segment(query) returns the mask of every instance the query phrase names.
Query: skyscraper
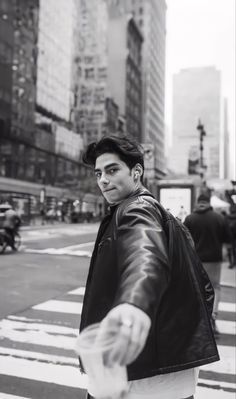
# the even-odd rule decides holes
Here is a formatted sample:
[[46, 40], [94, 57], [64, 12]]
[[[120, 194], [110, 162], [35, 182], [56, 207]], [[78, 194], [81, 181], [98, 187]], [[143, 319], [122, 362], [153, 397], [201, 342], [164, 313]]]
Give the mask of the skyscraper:
[[221, 145], [223, 132], [223, 100], [221, 92], [221, 73], [214, 67], [203, 67], [201, 68], [191, 68], [182, 70], [174, 76], [173, 85], [173, 116], [172, 120], [173, 148], [169, 160], [169, 166], [175, 172], [184, 174], [188, 174], [188, 160], [194, 155], [195, 159], [200, 157], [200, 141], [199, 132], [197, 129], [199, 118], [204, 125], [206, 133], [203, 144], [203, 151], [204, 163], [207, 167], [206, 172], [206, 176], [211, 177], [221, 177], [222, 157]]
[[90, 170], [79, 162], [79, 154], [82, 147], [82, 139], [73, 129], [74, 88], [76, 84], [74, 69], [76, 45], [76, 33], [78, 12], [76, 0], [23, 0], [0, 0], [0, 202], [7, 200], [19, 207], [24, 219], [30, 218], [30, 214], [37, 214], [42, 206], [40, 194], [44, 186], [45, 209], [66, 195], [70, 199], [85, 193], [80, 185], [91, 175]]
[[104, 127], [106, 121], [107, 76], [108, 59], [107, 48], [107, 39], [108, 19], [107, 6], [105, 0], [79, 0], [78, 25], [78, 53], [76, 70], [77, 78], [77, 84], [75, 88], [74, 114], [75, 123], [76, 127], [83, 137], [85, 143], [98, 139], [104, 132]]
[[142, 89], [143, 99], [143, 126], [142, 143], [152, 143], [154, 147], [155, 158], [154, 162], [155, 170], [155, 178], [161, 178], [165, 172], [164, 144], [165, 138], [164, 115], [165, 93], [165, 54], [166, 32], [166, 0], [107, 0], [110, 8], [110, 15], [114, 16], [124, 13], [131, 13], [137, 24], [140, 28], [144, 39], [142, 49], [142, 79], [143, 85]]
[[141, 55], [143, 38], [139, 28], [131, 15], [125, 14], [114, 18], [110, 18], [108, 30], [108, 89], [111, 96], [118, 105], [120, 114], [124, 118], [127, 132], [141, 143], [142, 139], [142, 69]]

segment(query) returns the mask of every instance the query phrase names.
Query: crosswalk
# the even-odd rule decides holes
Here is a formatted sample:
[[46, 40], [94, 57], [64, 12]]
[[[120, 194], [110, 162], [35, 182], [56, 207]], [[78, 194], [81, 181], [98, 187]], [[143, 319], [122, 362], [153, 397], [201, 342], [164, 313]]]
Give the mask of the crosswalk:
[[[0, 321], [0, 399], [43, 399], [54, 398], [80, 399], [84, 398], [87, 382], [87, 377], [79, 372], [75, 346], [82, 307], [84, 287], [79, 287], [58, 298], [46, 301], [33, 306], [27, 310], [14, 315], [10, 315]], [[218, 327], [221, 333], [218, 348], [222, 361], [201, 367], [197, 392], [195, 398], [200, 399], [211, 398], [228, 399], [235, 398], [236, 387], [235, 378], [235, 321], [236, 311], [235, 304], [228, 302], [221, 302], [219, 309]]]
[[25, 246], [21, 246], [21, 250], [26, 253], [40, 254], [55, 255], [61, 255], [78, 256], [91, 258], [92, 252], [94, 245], [94, 241], [85, 243], [73, 245], [64, 247], [56, 248], [50, 247], [43, 249], [39, 249], [29, 248]]

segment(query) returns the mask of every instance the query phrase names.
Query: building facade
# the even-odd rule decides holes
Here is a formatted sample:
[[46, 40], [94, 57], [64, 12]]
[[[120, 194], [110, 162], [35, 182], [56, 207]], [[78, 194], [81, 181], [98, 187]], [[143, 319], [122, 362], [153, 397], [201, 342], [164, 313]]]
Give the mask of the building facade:
[[120, 116], [124, 118], [126, 126], [126, 132], [140, 142], [142, 141], [142, 54], [141, 56], [143, 39], [139, 29], [131, 15], [126, 14], [109, 19], [108, 36], [108, 89], [111, 96], [118, 105]]
[[155, 178], [161, 178], [165, 173], [166, 168], [165, 155], [165, 126], [164, 122], [165, 92], [165, 56], [166, 34], [166, 0], [107, 0], [109, 5], [110, 13], [112, 17], [126, 13], [131, 13], [142, 33], [144, 39], [142, 49], [142, 90], [143, 100], [142, 113], [143, 117], [142, 124], [142, 142], [147, 144], [152, 143], [154, 146], [154, 158]]
[[108, 97], [107, 88], [107, 71], [108, 65], [107, 42], [108, 13], [105, 0], [79, 0], [78, 5], [78, 45], [75, 74], [77, 84], [74, 91], [74, 121], [76, 128], [82, 135], [84, 143], [87, 144], [92, 141], [96, 140], [105, 133], [106, 117], [106, 98]]
[[84, 180], [91, 176], [91, 171], [79, 161], [80, 154], [83, 147], [82, 138], [75, 129], [73, 122], [73, 90], [76, 84], [73, 67], [75, 60], [75, 31], [78, 14], [75, 0], [61, 0], [57, 2], [45, 0], [1, 0], [0, 5], [0, 201], [11, 200], [24, 216], [40, 212], [40, 195], [43, 186], [46, 194], [43, 206], [47, 209], [55, 201], [63, 199], [72, 199], [81, 196], [81, 190]]
[[[206, 134], [203, 139], [203, 163], [208, 167], [204, 173], [207, 177], [221, 177], [222, 169], [222, 150], [221, 146], [223, 131], [223, 101], [221, 91], [221, 73], [214, 67], [204, 67], [202, 68], [193, 68], [185, 69], [174, 75], [173, 84], [173, 107], [172, 130], [172, 139], [173, 145], [169, 160], [169, 167], [176, 173], [187, 174], [189, 161], [195, 159], [196, 163], [200, 158], [200, 144], [199, 130], [197, 129], [199, 118], [204, 126]], [[202, 173], [198, 168], [195, 173]]]

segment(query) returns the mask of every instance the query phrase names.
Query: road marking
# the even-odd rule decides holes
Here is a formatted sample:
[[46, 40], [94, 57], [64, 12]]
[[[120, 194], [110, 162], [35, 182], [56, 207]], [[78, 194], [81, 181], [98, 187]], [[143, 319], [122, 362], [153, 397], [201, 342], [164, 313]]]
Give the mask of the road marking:
[[50, 333], [63, 335], [76, 336], [77, 334], [77, 330], [70, 327], [54, 325], [52, 324], [43, 324], [20, 321], [16, 321], [7, 318], [0, 321], [0, 336], [1, 334], [1, 330], [9, 330], [38, 331], [42, 331], [46, 333]]
[[85, 293], [85, 287], [80, 287], [78, 288], [68, 292], [69, 295], [84, 295]]
[[74, 336], [72, 337], [64, 335], [53, 335], [44, 331], [40, 330], [34, 331], [36, 330], [28, 330], [22, 331], [15, 329], [8, 328], [10, 329], [0, 329], [0, 336], [1, 340], [4, 339], [9, 340], [13, 342], [17, 342], [42, 346], [58, 348], [68, 350], [74, 350], [76, 343], [76, 337]]
[[236, 323], [232, 321], [218, 320], [217, 319], [216, 323], [219, 330], [221, 334], [226, 334], [235, 335], [236, 333]]
[[16, 349], [2, 347], [1, 349], [0, 347], [0, 355], [9, 356], [13, 358], [17, 358], [36, 361], [49, 363], [56, 364], [68, 365], [76, 367], [78, 367], [78, 358], [76, 357], [70, 357], [53, 355], [37, 352], [28, 351]]
[[235, 399], [235, 393], [233, 392], [228, 392], [220, 390], [218, 392], [217, 389], [213, 389], [200, 387], [197, 387], [196, 393], [194, 396], [195, 399]]
[[215, 373], [230, 374], [235, 375], [236, 371], [235, 357], [236, 353], [236, 348], [233, 346], [228, 346], [218, 345], [218, 349], [220, 357], [220, 361], [219, 361], [201, 366], [201, 370], [208, 371], [217, 372]]
[[230, 312], [235, 313], [236, 311], [236, 304], [234, 303], [224, 302], [220, 302], [218, 308], [219, 311]]
[[72, 250], [77, 249], [84, 247], [90, 246], [94, 246], [94, 241], [90, 242], [88, 242], [80, 244], [78, 244], [70, 246], [63, 247], [62, 249]]
[[0, 392], [0, 399], [30, 399], [29, 397], [27, 398], [20, 396], [11, 395], [3, 393]]
[[228, 388], [236, 390], [236, 385], [235, 383], [231, 383], [219, 381], [206, 379], [200, 378], [198, 378], [198, 384], [204, 384], [214, 386], [219, 386], [222, 388], [220, 389]]
[[28, 253], [42, 254], [53, 255], [67, 255], [85, 257], [91, 257], [92, 253], [91, 251], [87, 251], [77, 250], [78, 251], [67, 250], [66, 247], [64, 248], [53, 248], [41, 249], [37, 249], [23, 248], [23, 252]]
[[85, 389], [87, 388], [87, 379], [86, 375], [82, 375], [78, 369], [72, 366], [65, 366], [57, 364], [56, 365], [39, 362], [37, 362], [30, 360], [13, 358], [5, 356], [0, 356], [0, 374], [33, 380], [71, 387]]
[[72, 302], [56, 300], [50, 300], [34, 306], [33, 305], [32, 309], [47, 311], [71, 314], [80, 315], [82, 311], [82, 306], [83, 304], [79, 302]]

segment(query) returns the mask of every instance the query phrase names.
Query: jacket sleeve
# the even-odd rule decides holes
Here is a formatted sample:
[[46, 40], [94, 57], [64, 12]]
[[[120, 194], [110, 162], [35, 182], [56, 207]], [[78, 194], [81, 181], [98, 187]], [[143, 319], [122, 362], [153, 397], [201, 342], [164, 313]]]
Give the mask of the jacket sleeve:
[[161, 225], [161, 216], [158, 210], [152, 205], [145, 201], [137, 203], [133, 203], [117, 215], [116, 254], [120, 275], [120, 279], [114, 306], [124, 303], [128, 303], [138, 307], [152, 318], [158, 307], [168, 284], [170, 273], [170, 268], [168, 260], [168, 254], [166, 237]]

